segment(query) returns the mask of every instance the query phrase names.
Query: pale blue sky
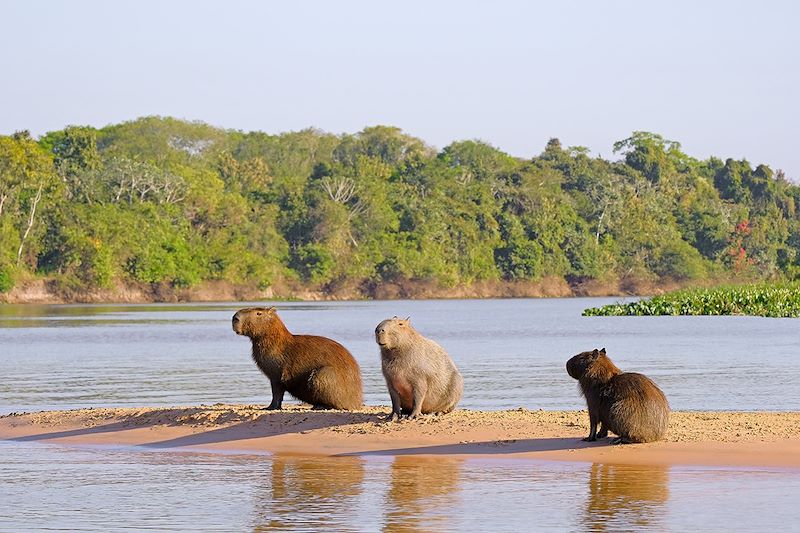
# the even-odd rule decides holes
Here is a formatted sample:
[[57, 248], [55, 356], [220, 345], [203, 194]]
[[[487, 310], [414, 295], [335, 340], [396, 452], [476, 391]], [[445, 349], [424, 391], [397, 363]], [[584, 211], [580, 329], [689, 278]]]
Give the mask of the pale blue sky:
[[480, 138], [516, 156], [536, 156], [550, 137], [559, 137], [565, 145], [584, 145], [609, 158], [612, 144], [636, 130], [653, 131], [680, 142], [691, 156], [747, 157], [753, 163], [765, 162], [800, 179], [800, 103], [800, 3], [772, 1], [559, 2], [463, 1], [394, 2], [318, 1], [255, 2], [235, 1], [0, 1], [0, 134], [28, 128], [36, 135], [71, 124], [103, 125], [154, 114], [201, 120], [221, 127], [275, 133], [313, 126], [336, 133], [357, 131], [368, 125], [393, 124], [439, 148], [457, 139]]

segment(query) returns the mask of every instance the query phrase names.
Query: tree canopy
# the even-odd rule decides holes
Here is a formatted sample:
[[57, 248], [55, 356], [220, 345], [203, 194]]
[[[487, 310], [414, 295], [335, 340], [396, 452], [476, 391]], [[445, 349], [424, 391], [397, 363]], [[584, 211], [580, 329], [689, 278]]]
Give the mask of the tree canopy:
[[564, 147], [552, 138], [538, 155], [518, 159], [478, 140], [458, 141], [438, 150], [392, 126], [370, 126], [355, 134], [336, 135], [313, 129], [275, 135], [219, 129], [207, 124], [160, 117], [147, 117], [99, 129], [73, 125], [35, 139], [25, 132], [0, 137], [0, 291], [8, 291], [21, 277], [42, 276], [79, 291], [130, 283], [187, 287], [214, 280], [264, 287], [280, 284], [329, 291], [344, 284], [361, 287], [365, 295], [379, 283], [421, 280], [447, 287], [481, 281], [503, 282], [558, 277], [572, 283], [599, 280], [689, 281], [713, 278], [800, 278], [800, 188], [767, 166], [731, 159], [696, 160], [683, 152], [680, 144], [649, 132], [636, 132], [613, 146], [619, 160], [591, 157], [583, 147]]

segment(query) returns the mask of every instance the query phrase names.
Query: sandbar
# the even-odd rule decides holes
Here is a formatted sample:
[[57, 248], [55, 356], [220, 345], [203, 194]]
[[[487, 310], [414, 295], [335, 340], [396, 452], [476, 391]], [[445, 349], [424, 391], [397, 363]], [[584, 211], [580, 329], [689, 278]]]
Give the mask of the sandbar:
[[386, 422], [389, 407], [366, 407], [356, 412], [314, 410], [304, 405], [291, 405], [280, 411], [266, 411], [262, 405], [215, 404], [187, 407], [97, 408], [10, 414], [0, 417], [0, 439], [21, 442], [39, 442], [72, 445], [134, 446], [149, 450], [298, 454], [324, 456], [359, 455], [414, 455], [506, 458], [622, 464], [731, 466], [800, 468], [800, 412], [672, 411], [666, 440], [655, 443], [612, 445], [609, 438], [590, 443], [580, 440], [589, 432], [587, 411], [551, 411], [519, 409], [498, 411], [457, 410], [452, 413], [399, 422]]

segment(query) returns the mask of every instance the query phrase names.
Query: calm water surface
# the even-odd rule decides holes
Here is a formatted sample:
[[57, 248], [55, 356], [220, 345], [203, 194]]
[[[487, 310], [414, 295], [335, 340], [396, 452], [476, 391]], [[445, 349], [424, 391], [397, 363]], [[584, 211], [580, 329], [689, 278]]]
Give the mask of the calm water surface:
[[422, 458], [413, 456], [320, 458], [288, 456], [247, 456], [68, 448], [42, 444], [31, 446], [0, 442], [0, 467], [0, 531], [65, 530], [98, 531], [134, 530], [175, 531], [504, 531], [788, 531], [797, 528], [800, 471], [556, 463], [529, 461], [456, 458]]
[[[454, 457], [422, 458], [413, 456], [325, 458], [207, 454], [59, 446], [27, 442], [0, 442], [0, 531], [80, 530], [85, 531], [147, 530], [162, 531], [524, 531], [541, 529], [563, 531], [659, 531], [792, 530], [800, 521], [800, 470], [629, 466]], [[651, 375], [665, 391], [674, 409], [800, 410], [800, 321], [741, 317], [580, 317], [583, 308], [615, 301], [608, 299], [279, 303], [280, 314], [291, 331], [332, 336], [353, 351], [364, 373], [366, 399], [369, 404], [388, 404], [372, 330], [383, 317], [410, 315], [417, 328], [449, 350], [465, 377], [464, 407], [483, 409], [515, 408], [575, 409], [584, 407], [575, 383], [565, 374], [564, 361], [579, 351], [604, 346], [619, 367]], [[229, 327], [232, 313], [246, 304], [198, 304], [194, 305], [0, 306], [0, 412], [93, 406], [173, 405], [224, 402], [269, 402], [268, 384], [249, 358], [249, 339], [235, 336]]]
[[[648, 374], [662, 387], [674, 409], [747, 410], [800, 410], [800, 320], [745, 317], [581, 317], [584, 308], [614, 301], [610, 299], [517, 299], [503, 300], [388, 301], [279, 304], [280, 314], [292, 332], [321, 334], [338, 340], [351, 350], [361, 366], [365, 383], [365, 398], [368, 404], [390, 403], [380, 371], [378, 349], [372, 334], [378, 321], [394, 315], [408, 316], [422, 333], [440, 342], [450, 353], [466, 378], [462, 407], [481, 409], [515, 408], [574, 409], [583, 407], [575, 382], [564, 371], [565, 360], [582, 350], [605, 347], [619, 367]], [[270, 400], [268, 383], [250, 360], [250, 341], [231, 332], [230, 317], [242, 304], [193, 305], [45, 306], [0, 306], [0, 413], [55, 408], [192, 404], [222, 402], [266, 402]]]

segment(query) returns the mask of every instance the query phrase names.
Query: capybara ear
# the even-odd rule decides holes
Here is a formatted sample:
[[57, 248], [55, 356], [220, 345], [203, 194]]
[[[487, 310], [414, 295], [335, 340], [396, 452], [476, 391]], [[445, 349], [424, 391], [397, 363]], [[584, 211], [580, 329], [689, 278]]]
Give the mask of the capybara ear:
[[406, 321], [410, 321], [410, 316], [411, 315], [407, 316], [404, 320]]
[[592, 351], [592, 355], [594, 356], [597, 356], [599, 353], [597, 349], [595, 349]]
[[398, 317], [399, 316], [395, 315], [391, 318], [394, 319], [398, 319]]
[[604, 348], [603, 347], [600, 351], [601, 354], [605, 355], [606, 353], [606, 349]]

